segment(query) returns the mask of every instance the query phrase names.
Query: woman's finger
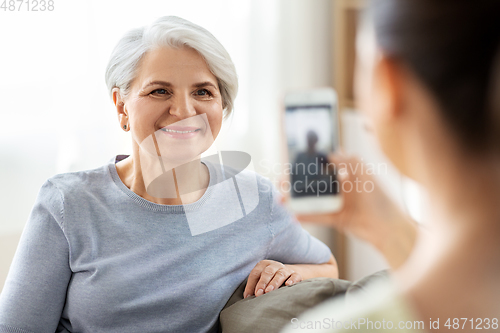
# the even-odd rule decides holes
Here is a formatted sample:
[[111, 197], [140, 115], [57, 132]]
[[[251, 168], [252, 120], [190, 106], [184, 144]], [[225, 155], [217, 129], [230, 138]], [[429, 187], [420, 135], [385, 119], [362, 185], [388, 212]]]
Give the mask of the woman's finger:
[[265, 290], [265, 294], [279, 288], [291, 275], [294, 271], [291, 271], [285, 267], [282, 268], [277, 270], [274, 276], [270, 282], [268, 284]]
[[245, 298], [254, 294], [255, 287], [260, 277], [261, 272], [259, 271], [254, 268], [249, 275], [247, 283], [244, 291], [243, 296]]
[[301, 275], [295, 272], [293, 273], [292, 273], [290, 277], [289, 277], [285, 283], [288, 287], [289, 286], [302, 281], [302, 279]]
[[252, 270], [249, 275], [247, 283], [243, 294], [244, 298], [255, 294], [254, 293], [255, 289], [258, 282], [260, 280], [261, 274], [265, 267], [269, 265], [272, 262], [267, 260], [263, 260], [259, 262], [258, 262], [254, 268]]
[[278, 270], [284, 267], [284, 265], [280, 263], [276, 262], [267, 266], [262, 272], [259, 280], [256, 285], [255, 290], [255, 296], [257, 297], [263, 295], [267, 286], [272, 279], [275, 275]]

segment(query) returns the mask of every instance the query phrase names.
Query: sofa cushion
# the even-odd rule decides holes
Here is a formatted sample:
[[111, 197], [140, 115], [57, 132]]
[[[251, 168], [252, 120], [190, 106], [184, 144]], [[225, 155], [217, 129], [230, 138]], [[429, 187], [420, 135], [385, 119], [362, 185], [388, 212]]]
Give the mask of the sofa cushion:
[[384, 270], [372, 274], [362, 278], [352, 283], [348, 288], [345, 294], [345, 301], [347, 305], [359, 296], [356, 296], [360, 294], [368, 295], [372, 294], [375, 290], [369, 288], [370, 285], [377, 282], [383, 281], [387, 282], [391, 282], [391, 277], [388, 270]]
[[222, 333], [246, 333], [265, 332], [267, 333], [278, 332], [285, 326], [291, 323], [292, 318], [296, 318], [303, 312], [327, 299], [337, 295], [343, 295], [351, 284], [351, 282], [343, 280], [328, 278], [314, 278], [299, 282], [291, 286], [283, 286], [276, 290], [258, 297], [253, 296], [243, 299], [243, 294], [246, 284], [246, 280], [241, 284], [233, 294], [220, 314], [220, 326]]

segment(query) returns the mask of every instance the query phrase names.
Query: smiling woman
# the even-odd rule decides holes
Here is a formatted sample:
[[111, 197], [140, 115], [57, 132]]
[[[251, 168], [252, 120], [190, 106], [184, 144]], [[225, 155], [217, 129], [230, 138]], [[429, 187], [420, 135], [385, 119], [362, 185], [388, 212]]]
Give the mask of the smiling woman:
[[[141, 186], [144, 182], [134, 182], [134, 180], [144, 178], [154, 180], [156, 175], [144, 174], [156, 168], [150, 166], [162, 161], [162, 173], [170, 171], [175, 174], [170, 183], [164, 181], [163, 187], [176, 188], [174, 177], [178, 188], [183, 187], [202, 189], [208, 186], [208, 169], [199, 163], [189, 163], [196, 159], [212, 145], [220, 130], [222, 123], [223, 103], [217, 79], [207, 66], [206, 62], [198, 52], [191, 48], [184, 46], [180, 48], [158, 47], [146, 54], [143, 58], [125, 99], [121, 95], [120, 89], [116, 87], [112, 88], [114, 102], [116, 106], [119, 120], [132, 134], [133, 159], [126, 159], [116, 164], [118, 173], [123, 182], [136, 193], [150, 201], [162, 204], [183, 204], [195, 202], [203, 195], [203, 191], [193, 191], [181, 198], [176, 197], [159, 198], [148, 193], [145, 186]], [[172, 195], [177, 191], [171, 191]]]
[[[107, 164], [95, 169], [56, 175], [48, 179], [43, 185], [24, 231], [0, 299], [0, 333], [61, 332], [217, 332], [219, 313], [237, 286], [248, 277], [244, 297], [260, 296], [284, 285], [290, 285], [312, 277], [338, 277], [336, 263], [328, 247], [307, 233], [285, 208], [270, 181], [250, 171], [236, 168], [200, 156], [212, 145], [220, 130], [224, 116], [230, 115], [237, 88], [236, 74], [231, 59], [220, 43], [205, 29], [177, 17], [163, 17], [148, 27], [133, 30], [122, 38], [113, 52], [106, 73], [106, 81], [116, 109], [120, 127], [131, 134], [132, 154], [113, 156]], [[243, 153], [235, 164], [243, 165]], [[221, 154], [224, 163], [227, 155]]]

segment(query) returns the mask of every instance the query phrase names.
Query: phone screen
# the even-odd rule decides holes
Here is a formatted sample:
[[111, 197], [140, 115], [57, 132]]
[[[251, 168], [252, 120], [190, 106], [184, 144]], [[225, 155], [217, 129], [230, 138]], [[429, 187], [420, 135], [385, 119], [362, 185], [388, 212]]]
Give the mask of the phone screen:
[[291, 187], [290, 191], [292, 197], [302, 197], [332, 195], [338, 194], [338, 184], [335, 174], [335, 167], [327, 158], [328, 154], [332, 153], [337, 146], [337, 141], [338, 133], [334, 132], [337, 127], [334, 122], [331, 105], [319, 105], [309, 106], [287, 106], [285, 116], [285, 124], [288, 149], [289, 163], [287, 167], [289, 171], [291, 179]]

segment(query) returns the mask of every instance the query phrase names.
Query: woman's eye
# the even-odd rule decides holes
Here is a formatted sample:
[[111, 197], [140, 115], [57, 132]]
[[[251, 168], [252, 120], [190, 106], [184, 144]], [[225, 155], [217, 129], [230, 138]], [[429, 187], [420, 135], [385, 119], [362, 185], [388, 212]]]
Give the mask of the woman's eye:
[[209, 91], [206, 89], [199, 89], [201, 90], [197, 90], [196, 94], [199, 96], [209, 96], [211, 95]]
[[162, 95], [167, 94], [167, 93], [166, 89], [156, 89], [157, 90], [153, 90], [151, 93], [151, 94], [155, 94]]

